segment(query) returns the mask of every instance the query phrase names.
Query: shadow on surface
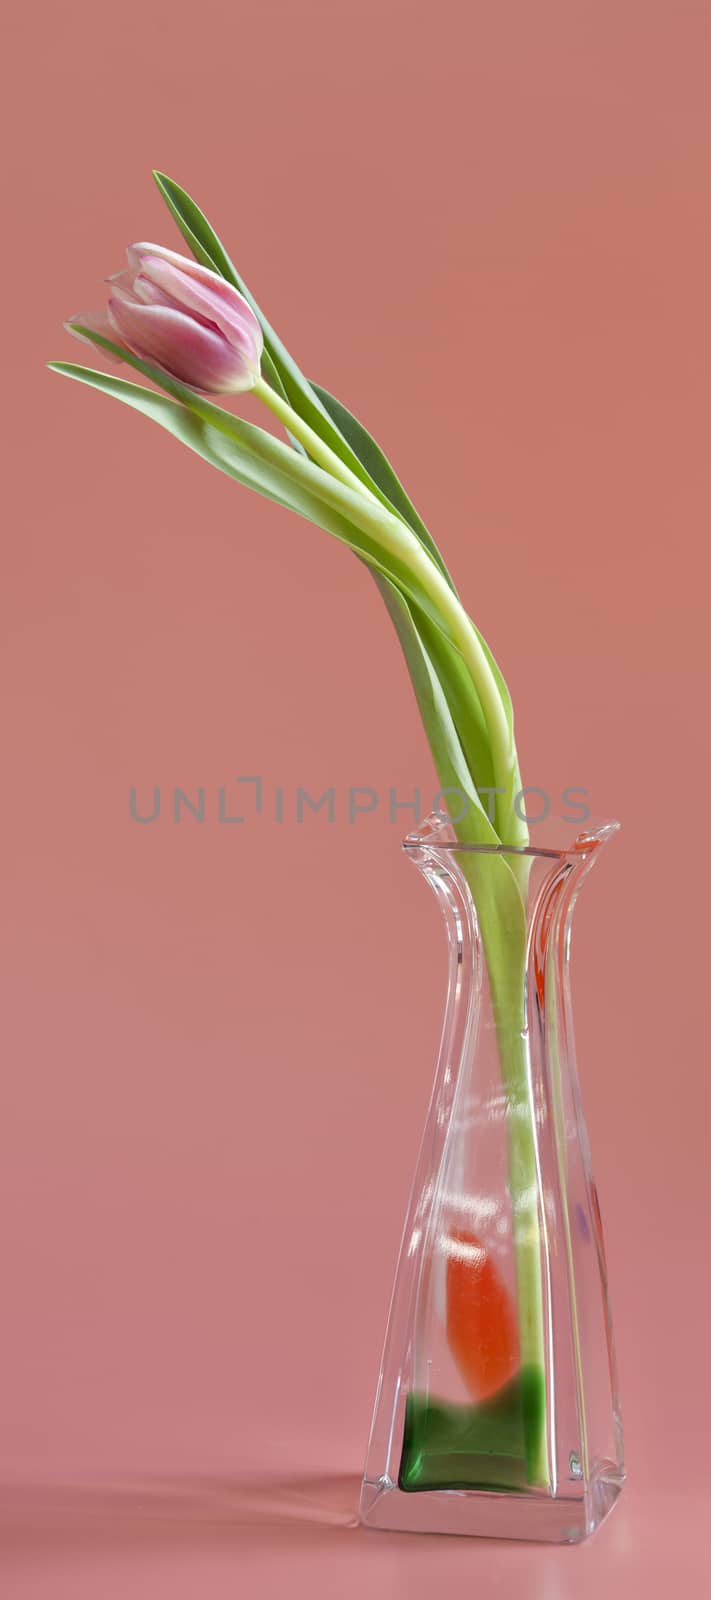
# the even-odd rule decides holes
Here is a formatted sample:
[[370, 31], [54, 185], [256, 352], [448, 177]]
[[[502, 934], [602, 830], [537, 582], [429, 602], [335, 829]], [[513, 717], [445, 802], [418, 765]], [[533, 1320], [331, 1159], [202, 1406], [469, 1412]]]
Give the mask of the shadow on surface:
[[256, 1546], [268, 1540], [271, 1548], [294, 1539], [301, 1544], [329, 1546], [344, 1533], [358, 1534], [357, 1508], [360, 1479], [354, 1474], [307, 1474], [276, 1477], [263, 1475], [240, 1479], [205, 1476], [188, 1479], [152, 1477], [80, 1484], [0, 1483], [0, 1562], [15, 1564], [106, 1552], [125, 1555], [176, 1548], [219, 1546]]

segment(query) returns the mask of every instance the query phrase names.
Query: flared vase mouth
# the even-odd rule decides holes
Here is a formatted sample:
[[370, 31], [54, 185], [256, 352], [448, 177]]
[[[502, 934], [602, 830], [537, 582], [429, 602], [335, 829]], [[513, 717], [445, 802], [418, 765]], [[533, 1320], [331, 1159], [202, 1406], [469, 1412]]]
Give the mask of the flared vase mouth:
[[495, 854], [559, 860], [569, 859], [579, 861], [599, 849], [619, 831], [621, 824], [613, 819], [587, 818], [583, 825], [579, 820], [548, 818], [543, 822], [530, 823], [530, 839], [528, 845], [461, 841], [457, 836], [454, 824], [446, 813], [437, 811], [432, 813], [403, 839], [402, 846], [406, 852], [415, 852], [426, 848], [462, 854]]

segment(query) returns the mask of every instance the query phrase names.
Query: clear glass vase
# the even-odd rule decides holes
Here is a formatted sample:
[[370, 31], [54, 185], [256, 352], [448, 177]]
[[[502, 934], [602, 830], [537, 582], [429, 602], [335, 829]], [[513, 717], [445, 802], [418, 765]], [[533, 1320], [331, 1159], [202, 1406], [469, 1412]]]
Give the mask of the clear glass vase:
[[361, 1520], [370, 1527], [574, 1543], [592, 1532], [613, 1506], [624, 1481], [622, 1441], [602, 1230], [575, 1065], [569, 981], [570, 918], [581, 884], [617, 823], [599, 825], [556, 847], [519, 850], [460, 844], [447, 820], [434, 815], [404, 841], [404, 848], [434, 890], [444, 914], [449, 948], [449, 985], [439, 1057], [396, 1273], [361, 1498]]

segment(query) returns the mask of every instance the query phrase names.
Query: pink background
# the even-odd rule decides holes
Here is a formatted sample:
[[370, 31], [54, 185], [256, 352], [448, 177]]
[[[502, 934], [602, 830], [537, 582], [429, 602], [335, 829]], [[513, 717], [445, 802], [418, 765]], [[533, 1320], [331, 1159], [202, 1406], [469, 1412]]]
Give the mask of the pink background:
[[[708, 1573], [708, 1088], [705, 866], [708, 692], [710, 8], [686, 0], [498, 0], [359, 0], [206, 0], [100, 12], [86, 0], [12, 14], [3, 134], [7, 277], [3, 319], [5, 475], [3, 1068], [0, 1155], [3, 1312], [0, 1456], [4, 1590], [9, 1596], [361, 1596], [469, 1595], [478, 1580], [492, 1596], [702, 1593]], [[614, 1520], [580, 1552], [365, 1534], [352, 1528], [398, 1236], [434, 1062], [445, 973], [438, 913], [397, 848], [410, 814], [393, 826], [383, 808], [347, 826], [347, 786], [437, 787], [392, 630], [364, 569], [323, 535], [231, 485], [137, 416], [42, 371], [48, 356], [82, 359], [61, 320], [95, 304], [130, 239], [178, 240], [149, 176], [160, 165], [198, 196], [293, 352], [382, 438], [439, 541], [513, 688], [525, 780], [558, 795], [566, 783], [587, 786], [594, 810], [625, 825], [580, 903], [575, 965], [578, 1048], [607, 1236], [631, 1482]], [[131, 783], [147, 803], [153, 785], [207, 788], [208, 820], [138, 826], [128, 815]], [[266, 808], [239, 828], [218, 825], [217, 789], [242, 775], [263, 776]], [[337, 821], [293, 819], [297, 785], [337, 788]], [[276, 786], [285, 788], [285, 822], [273, 820]]]

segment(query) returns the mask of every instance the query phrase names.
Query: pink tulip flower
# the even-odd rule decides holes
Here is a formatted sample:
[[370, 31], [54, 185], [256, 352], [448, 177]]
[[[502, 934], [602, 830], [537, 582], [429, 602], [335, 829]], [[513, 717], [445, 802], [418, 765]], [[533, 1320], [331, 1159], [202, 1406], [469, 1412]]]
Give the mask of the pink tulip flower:
[[194, 261], [156, 244], [138, 243], [127, 249], [128, 268], [110, 279], [107, 311], [73, 318], [67, 327], [76, 334], [76, 323], [103, 335], [187, 385], [206, 393], [238, 393], [250, 390], [259, 378], [263, 339], [259, 322], [245, 298], [222, 277]]

